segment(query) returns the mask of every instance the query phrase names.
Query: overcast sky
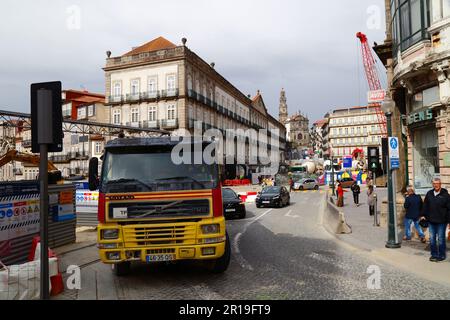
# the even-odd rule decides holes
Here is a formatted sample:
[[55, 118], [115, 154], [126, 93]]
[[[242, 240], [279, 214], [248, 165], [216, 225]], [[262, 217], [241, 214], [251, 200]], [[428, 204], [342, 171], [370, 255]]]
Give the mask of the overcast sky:
[[216, 70], [245, 94], [254, 94], [260, 89], [270, 113], [278, 118], [279, 92], [283, 86], [286, 90], [289, 114], [299, 110], [308, 115], [311, 123], [333, 108], [365, 104], [367, 85], [363, 70], [359, 45], [355, 36], [357, 30], [366, 33], [371, 44], [375, 41], [382, 44], [385, 36], [384, 9], [384, 0], [327, 0], [317, 1], [295, 0], [218, 0], [126, 1], [102, 0], [89, 1], [19, 0], [2, 0], [0, 6], [0, 109], [29, 112], [29, 85], [34, 82], [61, 80], [65, 89], [80, 89], [84, 87], [90, 91], [104, 93], [104, 74], [101, 68], [105, 65], [106, 51], [110, 50], [115, 57], [160, 35], [179, 45], [183, 36], [188, 39], [187, 46], [206, 61], [216, 63]]

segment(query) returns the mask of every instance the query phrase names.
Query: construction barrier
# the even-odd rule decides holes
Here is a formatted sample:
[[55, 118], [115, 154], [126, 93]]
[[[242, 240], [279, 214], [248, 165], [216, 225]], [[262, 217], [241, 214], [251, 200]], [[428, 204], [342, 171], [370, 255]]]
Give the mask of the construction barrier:
[[238, 194], [243, 202], [250, 203], [251, 203], [255, 202], [257, 194], [257, 192], [239, 192]]
[[75, 183], [76, 191], [76, 204], [77, 222], [77, 226], [97, 226], [98, 222], [97, 214], [98, 206], [98, 200], [99, 194], [98, 190], [96, 191], [90, 191], [87, 182], [81, 182]]
[[[30, 248], [32, 246], [33, 238], [39, 234], [40, 220], [40, 207], [39, 202], [40, 198], [38, 181], [13, 181], [13, 182], [0, 182], [0, 260], [6, 265], [22, 263], [26, 261], [28, 257]], [[49, 227], [49, 247], [55, 248], [67, 244], [74, 243], [76, 239], [75, 230], [76, 226], [75, 203], [75, 187], [71, 184], [64, 184], [62, 185], [49, 185], [49, 211], [48, 215]]]

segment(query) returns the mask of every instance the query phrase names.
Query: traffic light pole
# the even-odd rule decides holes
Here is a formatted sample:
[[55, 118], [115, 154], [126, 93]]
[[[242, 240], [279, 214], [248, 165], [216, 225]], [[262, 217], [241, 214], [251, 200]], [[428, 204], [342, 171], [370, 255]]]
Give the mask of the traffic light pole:
[[[387, 163], [388, 171], [387, 169], [388, 177], [388, 240], [386, 244], [386, 248], [399, 248], [402, 246], [398, 241], [397, 226], [395, 204], [395, 198], [394, 187], [395, 177], [393, 177], [393, 169], [392, 171], [389, 155], [385, 155], [387, 158]], [[392, 137], [392, 122], [391, 124], [392, 112], [386, 112], [387, 125], [387, 129], [388, 137]]]

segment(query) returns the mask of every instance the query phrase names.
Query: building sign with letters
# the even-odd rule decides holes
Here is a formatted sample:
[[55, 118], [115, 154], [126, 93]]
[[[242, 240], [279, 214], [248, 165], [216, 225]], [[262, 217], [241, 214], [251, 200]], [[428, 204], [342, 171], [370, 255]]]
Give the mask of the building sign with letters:
[[407, 124], [410, 125], [433, 119], [434, 115], [433, 116], [433, 112], [431, 109], [428, 109], [424, 110], [412, 113], [408, 115], [407, 120]]

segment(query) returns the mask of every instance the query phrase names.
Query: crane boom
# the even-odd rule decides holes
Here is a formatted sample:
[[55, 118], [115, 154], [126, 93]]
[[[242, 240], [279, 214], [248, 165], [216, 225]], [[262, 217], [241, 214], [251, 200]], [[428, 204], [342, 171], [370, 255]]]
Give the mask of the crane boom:
[[[12, 161], [19, 161], [25, 163], [31, 164], [37, 166], [39, 166], [40, 157], [37, 155], [30, 154], [21, 152], [18, 151], [13, 149], [4, 154], [0, 159], [0, 167], [1, 167]], [[58, 171], [57, 167], [50, 161], [48, 161], [48, 166], [47, 164], [48, 170], [49, 172], [56, 171]]]
[[[375, 91], [382, 90], [380, 79], [378, 73], [376, 69], [375, 61], [368, 43], [368, 40], [366, 35], [360, 32], [359, 31], [356, 35], [359, 40], [360, 40], [361, 44], [362, 55], [365, 72], [369, 87], [370, 91]], [[387, 137], [386, 118], [383, 111], [381, 109], [381, 103], [375, 103], [373, 104], [376, 108], [376, 112], [379, 126], [381, 131], [382, 137]]]

